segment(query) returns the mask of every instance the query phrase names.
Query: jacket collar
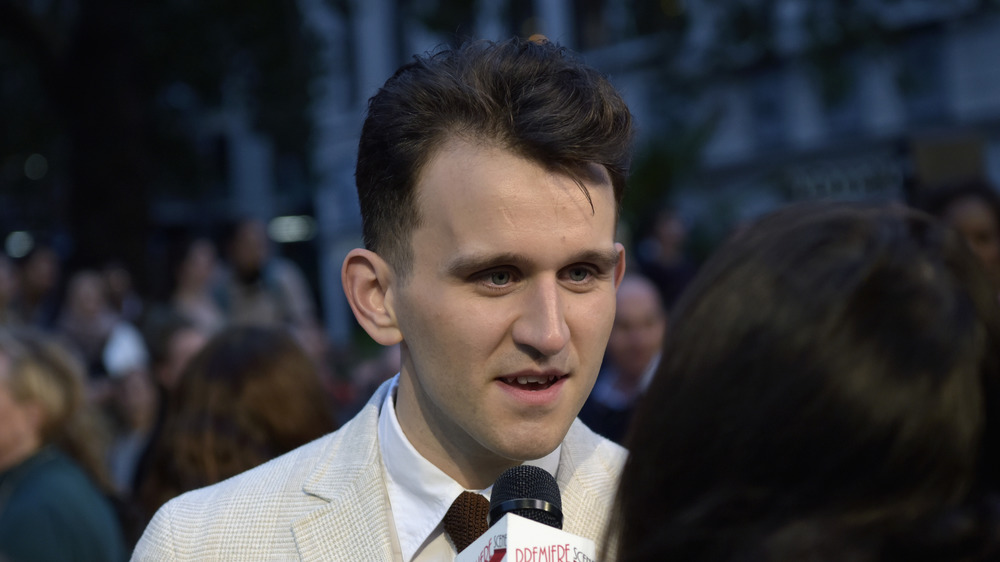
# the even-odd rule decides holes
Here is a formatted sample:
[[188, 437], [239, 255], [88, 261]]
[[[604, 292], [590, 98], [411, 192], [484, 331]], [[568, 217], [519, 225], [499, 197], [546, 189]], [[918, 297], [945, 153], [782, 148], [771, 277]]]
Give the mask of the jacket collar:
[[[292, 529], [298, 550], [303, 559], [393, 559], [394, 545], [393, 526], [377, 439], [377, 427], [380, 408], [389, 389], [389, 381], [381, 385], [359, 414], [331, 436], [316, 466], [303, 485], [304, 492], [330, 502], [293, 522]], [[562, 496], [565, 531], [589, 538], [600, 544], [607, 525], [620, 467], [606, 463], [597, 450], [608, 444], [585, 427], [579, 420], [575, 420], [563, 442], [557, 478]]]
[[327, 504], [292, 523], [292, 529], [300, 555], [303, 559], [338, 560], [393, 559], [393, 539], [391, 531], [391, 515], [382, 472], [382, 463], [377, 441], [377, 423], [380, 407], [388, 390], [388, 383], [383, 383], [358, 415], [344, 425], [327, 443], [316, 466], [303, 485], [304, 493], [326, 500]]

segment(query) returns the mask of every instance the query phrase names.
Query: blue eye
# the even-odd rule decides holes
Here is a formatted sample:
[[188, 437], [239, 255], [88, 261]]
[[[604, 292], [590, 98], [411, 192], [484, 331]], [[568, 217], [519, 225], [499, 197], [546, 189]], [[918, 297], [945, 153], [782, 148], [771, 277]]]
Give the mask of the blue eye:
[[590, 271], [588, 269], [580, 267], [581, 268], [574, 268], [569, 270], [568, 275], [569, 279], [574, 282], [582, 282], [587, 280], [590, 275]]
[[512, 281], [512, 276], [510, 272], [504, 271], [499, 271], [490, 273], [489, 278], [490, 282], [494, 285], [501, 286], [508, 284]]

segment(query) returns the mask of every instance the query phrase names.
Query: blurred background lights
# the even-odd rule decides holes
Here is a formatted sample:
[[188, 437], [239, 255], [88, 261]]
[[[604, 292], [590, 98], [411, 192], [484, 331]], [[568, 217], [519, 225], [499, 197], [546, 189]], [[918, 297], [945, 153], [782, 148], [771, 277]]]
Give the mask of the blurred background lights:
[[10, 258], [17, 259], [25, 256], [34, 248], [34, 239], [30, 233], [22, 231], [16, 231], [9, 234], [5, 241], [5, 252]]
[[32, 154], [26, 159], [24, 167], [24, 173], [27, 178], [33, 180], [40, 180], [45, 177], [48, 171], [48, 163], [46, 158], [40, 154], [36, 153]]
[[276, 242], [281, 243], [304, 242], [314, 238], [316, 230], [315, 220], [311, 216], [300, 215], [298, 216], [287, 216], [277, 217], [271, 220], [268, 226], [268, 234], [270, 238]]

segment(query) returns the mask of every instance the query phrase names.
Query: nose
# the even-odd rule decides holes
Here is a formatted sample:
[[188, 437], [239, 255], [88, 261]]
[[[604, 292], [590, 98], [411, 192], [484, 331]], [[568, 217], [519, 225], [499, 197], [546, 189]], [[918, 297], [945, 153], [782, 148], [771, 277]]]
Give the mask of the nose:
[[523, 310], [513, 325], [513, 338], [516, 344], [530, 349], [532, 354], [544, 357], [555, 356], [569, 344], [570, 332], [566, 319], [564, 299], [555, 280], [536, 282], [522, 303]]

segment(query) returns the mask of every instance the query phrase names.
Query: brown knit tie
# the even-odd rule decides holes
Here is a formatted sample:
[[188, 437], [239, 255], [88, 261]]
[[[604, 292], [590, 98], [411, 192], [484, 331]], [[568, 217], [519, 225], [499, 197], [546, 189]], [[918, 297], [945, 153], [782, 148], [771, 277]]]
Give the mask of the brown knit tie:
[[452, 504], [443, 518], [444, 529], [456, 546], [457, 552], [461, 552], [484, 533], [487, 529], [487, 517], [489, 510], [489, 501], [481, 495], [473, 492], [463, 491]]

